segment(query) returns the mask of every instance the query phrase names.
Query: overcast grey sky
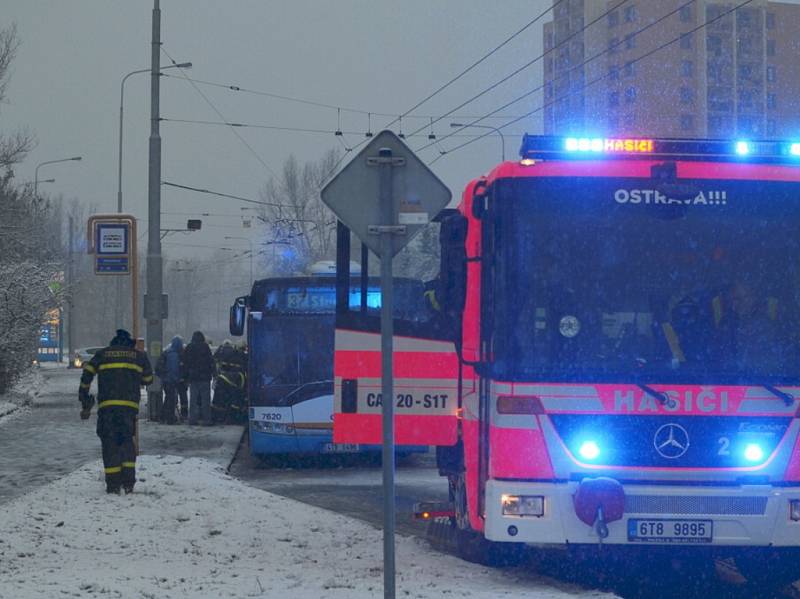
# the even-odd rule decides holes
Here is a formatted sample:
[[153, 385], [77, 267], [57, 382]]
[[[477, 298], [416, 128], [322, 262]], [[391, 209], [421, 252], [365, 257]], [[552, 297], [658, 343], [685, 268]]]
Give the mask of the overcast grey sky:
[[[505, 0], [501, 3], [457, 0], [357, 1], [161, 0], [163, 48], [178, 61], [193, 61], [192, 78], [375, 112], [402, 113], [546, 8], [546, 0]], [[36, 163], [81, 154], [84, 161], [41, 167], [40, 179], [56, 177], [55, 184], [42, 184], [42, 191], [79, 198], [109, 212], [116, 207], [119, 87], [122, 77], [132, 70], [149, 67], [152, 0], [4, 0], [0, 27], [16, 21], [22, 46], [13, 65], [7, 105], [0, 107], [0, 128], [31, 127], [38, 139], [38, 146], [16, 170], [19, 180], [33, 180]], [[340, 142], [332, 135], [236, 128], [259, 157], [254, 156], [228, 127], [164, 122], [163, 127], [163, 180], [254, 198], [270, 174], [261, 161], [277, 172], [289, 153], [312, 160]], [[229, 122], [336, 130], [337, 111], [209, 86], [199, 87]], [[147, 189], [147, 140], [149, 133], [149, 75], [133, 75], [126, 83], [123, 188], [126, 209], [145, 221]], [[541, 21], [468, 75], [415, 112], [424, 115], [440, 115], [542, 52]], [[500, 145], [495, 135], [434, 163], [433, 168], [459, 198], [464, 185], [500, 161]], [[185, 80], [163, 77], [161, 117], [219, 121], [218, 115]], [[166, 188], [162, 189], [163, 212], [241, 212], [239, 202]], [[542, 82], [539, 63], [484, 98], [457, 112], [461, 115], [481, 115]], [[190, 237], [171, 237], [166, 241], [213, 246], [236, 244], [222, 240], [224, 235], [243, 235], [240, 221], [230, 218], [204, 218], [205, 230]], [[365, 132], [366, 116], [342, 112], [342, 130]], [[506, 113], [520, 114], [536, 107], [542, 102], [538, 94]], [[166, 214], [162, 226], [181, 226], [186, 216]], [[507, 135], [508, 153], [516, 153], [520, 139]], [[449, 117], [435, 126], [437, 136], [449, 131]], [[513, 131], [538, 129], [540, 120], [533, 118], [527, 127], [515, 125]], [[387, 122], [386, 117], [372, 117], [373, 132]], [[350, 146], [364, 138], [361, 133], [343, 138]], [[426, 144], [426, 137], [409, 140], [413, 149]], [[423, 124], [416, 121], [402, 123], [406, 132]], [[422, 153], [423, 159], [435, 158], [435, 149]]]

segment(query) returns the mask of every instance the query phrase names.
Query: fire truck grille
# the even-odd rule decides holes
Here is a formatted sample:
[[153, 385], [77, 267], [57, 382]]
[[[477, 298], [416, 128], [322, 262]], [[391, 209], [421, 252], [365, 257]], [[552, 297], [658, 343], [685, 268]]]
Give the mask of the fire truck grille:
[[625, 495], [625, 512], [629, 514], [732, 515], [749, 515], [758, 516], [765, 514], [767, 503], [767, 498], [746, 496], [733, 497], [713, 496], [665, 496], [643, 495]]
[[[704, 468], [733, 469], [745, 466], [756, 467], [766, 464], [786, 433], [791, 422], [791, 417], [740, 416], [716, 416], [672, 415], [662, 416], [551, 414], [549, 417], [557, 433], [574, 460], [580, 464], [587, 462], [596, 467], [651, 467], [675, 469]], [[593, 459], [581, 454], [581, 446], [591, 439], [599, 451]], [[759, 460], [746, 461], [745, 448], [751, 443], [757, 445], [761, 453]]]

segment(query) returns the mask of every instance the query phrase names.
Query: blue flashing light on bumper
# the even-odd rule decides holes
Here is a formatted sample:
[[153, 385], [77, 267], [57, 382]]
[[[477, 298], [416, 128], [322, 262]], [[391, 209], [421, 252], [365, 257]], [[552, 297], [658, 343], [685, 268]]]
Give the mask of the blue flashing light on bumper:
[[761, 446], [755, 443], [750, 443], [745, 446], [744, 452], [744, 456], [747, 461], [755, 463], [760, 462], [764, 459], [764, 451]]
[[747, 156], [750, 152], [750, 146], [749, 142], [745, 141], [738, 141], [735, 146], [735, 150], [737, 154], [741, 156]]
[[587, 440], [582, 443], [579, 448], [579, 455], [584, 459], [592, 461], [598, 458], [600, 454], [600, 449], [598, 445], [595, 441], [591, 440]]

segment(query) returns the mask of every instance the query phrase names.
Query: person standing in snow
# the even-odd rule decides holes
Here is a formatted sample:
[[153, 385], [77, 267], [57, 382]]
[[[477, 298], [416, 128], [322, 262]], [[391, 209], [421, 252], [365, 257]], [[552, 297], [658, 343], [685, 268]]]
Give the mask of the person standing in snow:
[[160, 356], [155, 369], [156, 374], [161, 378], [164, 388], [164, 398], [160, 418], [161, 422], [172, 425], [177, 423], [176, 411], [179, 388], [182, 379], [183, 341], [180, 336], [175, 336], [168, 347]]
[[211, 402], [210, 383], [214, 373], [214, 361], [210, 348], [201, 331], [195, 331], [192, 336], [191, 342], [185, 347], [183, 364], [184, 376], [189, 385], [190, 398], [189, 413], [189, 425], [196, 425], [200, 419], [204, 425], [212, 425]]
[[134, 438], [140, 398], [140, 387], [152, 383], [153, 375], [149, 360], [145, 352], [135, 348], [135, 342], [126, 330], [118, 329], [109, 346], [96, 352], [89, 362], [84, 362], [79, 391], [79, 400], [82, 406], [80, 417], [85, 420], [90, 417], [94, 399], [89, 393], [93, 378], [97, 375], [98, 401], [97, 433], [101, 442], [107, 493], [119, 494], [122, 488], [128, 493], [132, 492], [136, 481], [135, 474], [136, 452]]

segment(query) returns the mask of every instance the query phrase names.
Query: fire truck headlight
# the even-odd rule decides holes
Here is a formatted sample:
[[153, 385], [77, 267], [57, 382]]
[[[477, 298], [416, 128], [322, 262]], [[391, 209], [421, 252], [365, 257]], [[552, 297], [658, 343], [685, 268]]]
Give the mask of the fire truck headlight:
[[580, 445], [579, 450], [579, 454], [583, 459], [590, 460], [594, 460], [599, 457], [600, 453], [600, 449], [598, 445], [595, 441], [591, 440], [586, 440]]
[[501, 495], [502, 513], [505, 516], [525, 516], [540, 517], [544, 515], [544, 496], [531, 496]]
[[745, 446], [744, 455], [745, 459], [750, 462], [759, 462], [763, 460], [764, 456], [764, 452], [762, 448], [758, 444], [750, 443]]
[[789, 500], [790, 514], [790, 519], [793, 521], [800, 521], [800, 500]]

